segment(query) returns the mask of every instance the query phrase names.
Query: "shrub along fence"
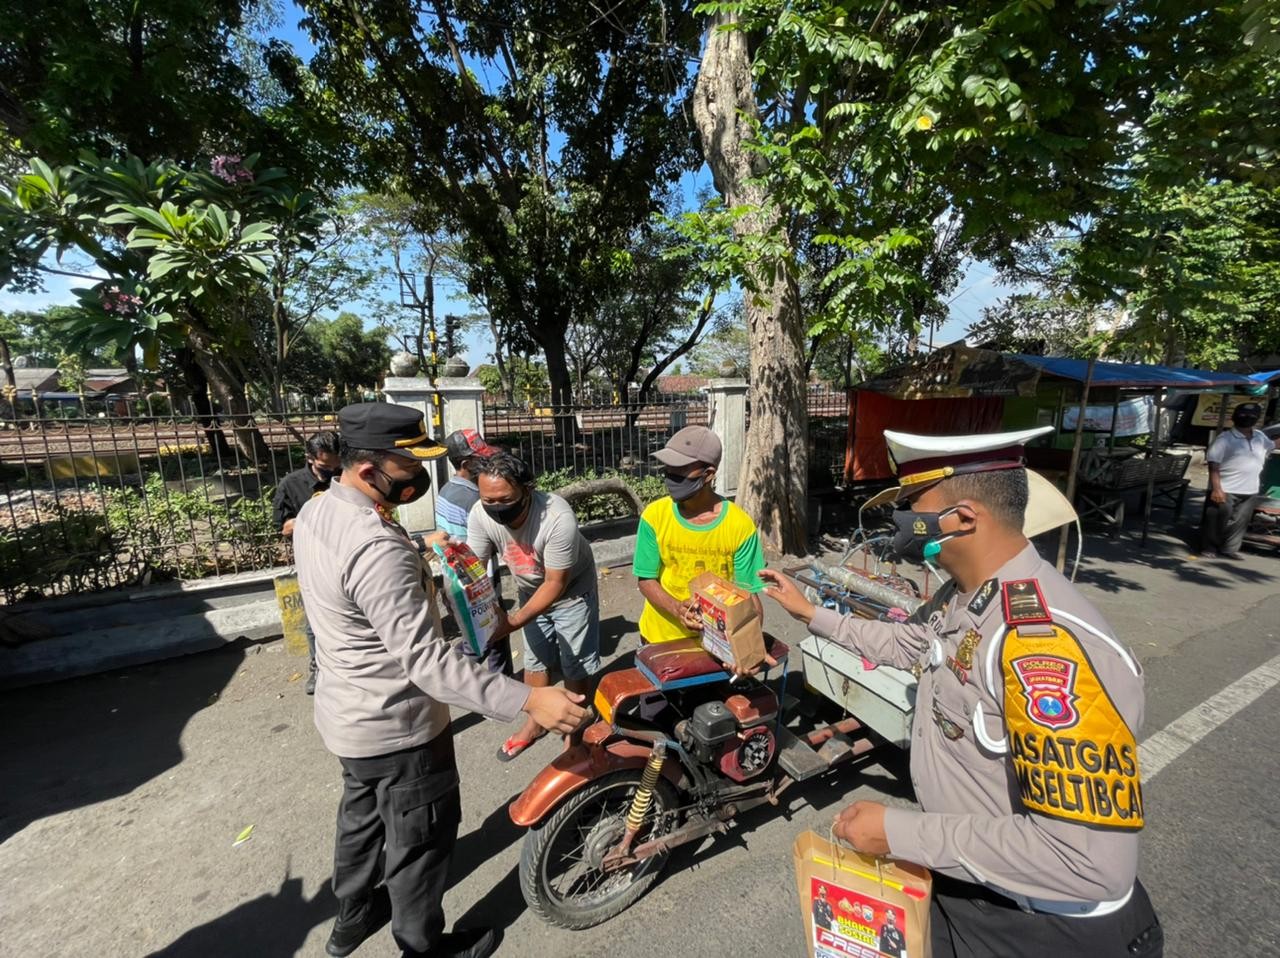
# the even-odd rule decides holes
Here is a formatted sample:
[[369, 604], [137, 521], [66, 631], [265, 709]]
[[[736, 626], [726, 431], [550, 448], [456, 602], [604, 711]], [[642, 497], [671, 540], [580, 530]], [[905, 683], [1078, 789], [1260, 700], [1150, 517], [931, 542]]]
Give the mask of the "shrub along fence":
[[156, 578], [194, 578], [270, 567], [290, 561], [288, 547], [273, 526], [271, 496], [282, 476], [304, 464], [303, 442], [314, 432], [335, 428], [335, 399], [272, 413], [237, 415], [197, 411], [188, 400], [157, 393], [114, 414], [63, 403], [46, 415], [46, 404], [36, 404], [0, 420], [0, 593], [7, 604], [23, 598], [88, 591], [146, 582]]

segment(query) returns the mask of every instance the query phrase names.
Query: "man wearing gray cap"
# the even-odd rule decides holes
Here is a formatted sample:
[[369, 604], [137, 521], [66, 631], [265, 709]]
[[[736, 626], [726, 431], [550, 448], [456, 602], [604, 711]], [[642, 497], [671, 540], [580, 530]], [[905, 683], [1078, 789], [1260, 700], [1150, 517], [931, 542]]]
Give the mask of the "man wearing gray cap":
[[[690, 580], [704, 572], [711, 572], [755, 594], [764, 587], [757, 574], [765, 565], [756, 526], [750, 516], [715, 492], [715, 478], [722, 456], [722, 445], [713, 431], [703, 426], [690, 426], [678, 431], [654, 457], [664, 466], [664, 477], [669, 495], [649, 504], [640, 518], [633, 569], [645, 602], [639, 625], [645, 642], [669, 641], [696, 636], [702, 627], [696, 609], [691, 603]], [[759, 597], [753, 594], [757, 615], [763, 615]]]
[[405, 956], [484, 958], [496, 950], [501, 936], [493, 928], [445, 934], [442, 901], [461, 814], [458, 774], [450, 725], [450, 704], [510, 722], [523, 711], [542, 728], [570, 731], [583, 720], [582, 697], [554, 688], [534, 689], [483, 668], [451, 648], [439, 632], [424, 583], [424, 567], [416, 546], [395, 519], [394, 508], [420, 498], [431, 485], [421, 462], [443, 456], [445, 449], [428, 436], [422, 414], [410, 408], [383, 403], [349, 405], [339, 412], [343, 474], [326, 495], [311, 499], [301, 510], [293, 531], [301, 593], [315, 632], [318, 675], [314, 720], [326, 747], [341, 760], [343, 788], [338, 815], [333, 884], [340, 909], [325, 951], [336, 958], [351, 954], [380, 924], [377, 882], [382, 877], [390, 899], [392, 935]]

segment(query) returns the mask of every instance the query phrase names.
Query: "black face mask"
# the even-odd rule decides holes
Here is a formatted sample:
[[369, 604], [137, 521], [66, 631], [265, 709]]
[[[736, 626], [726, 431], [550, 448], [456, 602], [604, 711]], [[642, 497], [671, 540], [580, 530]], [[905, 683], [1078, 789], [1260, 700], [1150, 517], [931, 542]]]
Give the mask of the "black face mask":
[[429, 490], [431, 483], [430, 475], [425, 470], [421, 470], [411, 479], [394, 479], [379, 468], [378, 473], [388, 480], [389, 485], [387, 491], [382, 494], [393, 507], [411, 503], [421, 498]]
[[664, 481], [669, 494], [675, 502], [683, 502], [697, 494], [703, 487], [706, 477], [705, 473], [696, 476], [680, 477], [674, 477], [668, 474], [664, 476]]
[[494, 504], [482, 503], [482, 507], [488, 516], [503, 526], [511, 527], [519, 518], [523, 512], [529, 497], [525, 496], [513, 503]]
[[311, 463], [312, 472], [317, 476], [318, 480], [327, 484], [331, 482], [336, 476], [340, 475], [342, 469], [329, 469], [322, 467], [315, 463]]
[[1254, 427], [1258, 421], [1258, 419], [1254, 417], [1243, 416], [1233, 420], [1233, 422], [1236, 428], [1242, 429]]
[[943, 535], [940, 526], [941, 518], [954, 512], [954, 507], [938, 513], [919, 512], [900, 506], [892, 515], [896, 531], [891, 544], [891, 550], [900, 560], [920, 563], [936, 558], [940, 551], [941, 543], [953, 535]]

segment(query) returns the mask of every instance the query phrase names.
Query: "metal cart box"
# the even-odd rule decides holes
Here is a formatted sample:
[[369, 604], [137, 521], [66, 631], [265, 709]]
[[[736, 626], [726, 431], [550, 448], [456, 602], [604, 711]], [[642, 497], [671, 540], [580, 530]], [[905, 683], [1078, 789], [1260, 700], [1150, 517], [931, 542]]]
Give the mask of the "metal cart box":
[[816, 692], [846, 709], [867, 727], [897, 746], [905, 748], [909, 746], [916, 696], [916, 679], [910, 672], [883, 666], [870, 670], [864, 669], [860, 656], [826, 639], [808, 635], [800, 644], [806, 684]]

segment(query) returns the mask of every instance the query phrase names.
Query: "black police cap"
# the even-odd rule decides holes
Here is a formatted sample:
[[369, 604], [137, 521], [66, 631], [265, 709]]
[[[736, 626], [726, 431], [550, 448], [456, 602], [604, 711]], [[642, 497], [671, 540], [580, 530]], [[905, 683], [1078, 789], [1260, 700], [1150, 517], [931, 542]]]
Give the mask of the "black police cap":
[[348, 445], [355, 448], [389, 451], [407, 458], [432, 461], [446, 454], [446, 448], [428, 435], [425, 419], [421, 413], [411, 407], [382, 402], [348, 404], [339, 411], [338, 418], [342, 440]]

